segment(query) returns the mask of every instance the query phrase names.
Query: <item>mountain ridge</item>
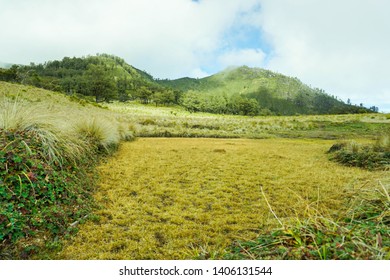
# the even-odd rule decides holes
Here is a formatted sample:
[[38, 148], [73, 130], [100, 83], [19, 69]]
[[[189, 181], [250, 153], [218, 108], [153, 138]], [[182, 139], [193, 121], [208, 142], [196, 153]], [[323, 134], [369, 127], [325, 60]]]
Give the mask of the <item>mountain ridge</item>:
[[190, 111], [201, 111], [214, 113], [254, 115], [263, 114], [289, 115], [300, 114], [324, 114], [357, 113], [375, 111], [376, 107], [370, 109], [345, 103], [336, 97], [332, 96], [317, 88], [313, 88], [305, 84], [295, 77], [291, 77], [261, 68], [251, 68], [247, 66], [229, 67], [224, 70], [204, 78], [193, 78], [185, 77], [173, 80], [165, 79], [155, 79], [152, 75], [129, 64], [119, 57], [107, 54], [98, 54], [94, 56], [78, 57], [64, 57], [61, 61], [55, 60], [36, 65], [32, 63], [28, 66], [14, 66], [8, 70], [0, 70], [0, 80], [9, 80], [32, 85], [69, 94], [80, 94], [84, 96], [95, 96], [96, 102], [117, 99], [121, 101], [138, 100], [143, 103], [154, 103], [158, 105], [164, 105], [175, 104], [180, 105]]

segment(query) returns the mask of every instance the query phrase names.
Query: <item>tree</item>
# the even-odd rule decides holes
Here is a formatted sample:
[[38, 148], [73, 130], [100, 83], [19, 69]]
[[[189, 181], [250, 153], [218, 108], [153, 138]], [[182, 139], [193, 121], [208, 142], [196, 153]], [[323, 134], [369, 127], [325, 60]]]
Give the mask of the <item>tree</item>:
[[109, 100], [117, 98], [117, 91], [115, 82], [113, 78], [105, 68], [103, 65], [98, 65], [90, 64], [88, 68], [84, 75], [86, 86], [87, 94], [95, 97], [96, 102], [105, 101], [109, 101]]
[[153, 94], [152, 90], [149, 88], [145, 86], [141, 86], [134, 94], [135, 97], [141, 100], [141, 103], [146, 104], [148, 104]]

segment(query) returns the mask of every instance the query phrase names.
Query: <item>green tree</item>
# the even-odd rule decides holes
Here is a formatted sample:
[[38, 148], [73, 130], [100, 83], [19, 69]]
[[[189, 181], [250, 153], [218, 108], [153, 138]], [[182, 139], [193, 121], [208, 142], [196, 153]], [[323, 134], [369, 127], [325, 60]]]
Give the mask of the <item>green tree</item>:
[[109, 101], [118, 97], [116, 85], [114, 79], [105, 68], [103, 65], [98, 65], [90, 64], [88, 68], [84, 75], [85, 80], [86, 84], [86, 89], [89, 95], [94, 96], [97, 103], [98, 102], [105, 101]]
[[135, 97], [138, 99], [140, 99], [141, 103], [146, 104], [148, 104], [152, 98], [153, 92], [149, 87], [145, 86], [141, 86], [141, 87], [137, 89], [134, 93], [134, 97]]

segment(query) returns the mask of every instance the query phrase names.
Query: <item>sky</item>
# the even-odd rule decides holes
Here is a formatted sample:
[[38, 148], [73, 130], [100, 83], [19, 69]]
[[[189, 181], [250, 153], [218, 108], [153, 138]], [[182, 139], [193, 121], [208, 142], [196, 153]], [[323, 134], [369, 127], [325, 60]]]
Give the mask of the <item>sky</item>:
[[300, 79], [304, 83], [321, 89], [346, 101], [350, 99], [353, 104], [363, 103], [366, 107], [377, 106], [382, 112], [390, 112], [390, 16], [390, 1], [382, 0], [179, 0], [0, 0], [0, 62], [21, 64], [40, 63], [51, 60], [61, 60], [64, 56], [74, 57], [106, 53], [124, 58], [126, 62], [158, 78], [203, 77], [214, 74], [228, 67], [244, 65], [263, 68]]

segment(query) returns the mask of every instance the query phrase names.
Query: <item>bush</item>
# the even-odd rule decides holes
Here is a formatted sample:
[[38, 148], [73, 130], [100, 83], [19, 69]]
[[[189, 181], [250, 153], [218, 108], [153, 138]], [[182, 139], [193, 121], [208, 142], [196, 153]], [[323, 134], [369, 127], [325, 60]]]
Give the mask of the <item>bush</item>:
[[24, 259], [29, 258], [46, 246], [57, 248], [59, 238], [75, 230], [72, 225], [76, 221], [87, 216], [93, 206], [92, 194], [94, 170], [100, 155], [114, 150], [121, 140], [133, 140], [132, 126], [120, 124], [115, 120], [111, 122], [99, 115], [87, 115], [89, 119], [79, 122], [73, 126], [71, 121], [45, 107], [15, 98], [9, 99], [4, 97], [0, 102], [0, 236], [0, 259], [20, 258]]

